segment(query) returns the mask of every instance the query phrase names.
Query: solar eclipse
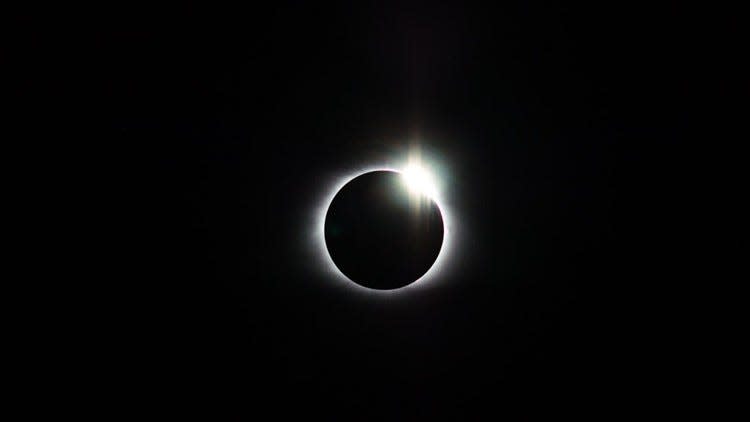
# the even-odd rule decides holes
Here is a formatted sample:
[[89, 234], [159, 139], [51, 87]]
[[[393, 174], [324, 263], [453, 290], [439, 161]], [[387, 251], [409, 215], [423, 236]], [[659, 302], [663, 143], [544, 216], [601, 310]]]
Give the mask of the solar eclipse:
[[443, 220], [439, 208], [429, 195], [430, 191], [424, 174], [415, 172], [401, 173], [390, 171], [372, 171], [356, 177], [339, 190], [328, 209], [325, 224], [325, 240], [328, 252], [338, 269], [351, 280], [364, 287], [379, 290], [392, 290], [411, 284], [427, 272], [439, 254], [443, 241]]
[[328, 264], [324, 267], [329, 277], [342, 281], [344, 286], [365, 292], [385, 294], [426, 287], [444, 275], [455, 238], [450, 202], [446, 200], [446, 182], [434, 175], [445, 175], [445, 167], [437, 167], [442, 172], [434, 173], [434, 161], [428, 166], [422, 161], [420, 152], [413, 149], [407, 153], [408, 161], [385, 160], [384, 166], [363, 166], [340, 175], [331, 181], [331, 186], [317, 208], [313, 247], [320, 258]]

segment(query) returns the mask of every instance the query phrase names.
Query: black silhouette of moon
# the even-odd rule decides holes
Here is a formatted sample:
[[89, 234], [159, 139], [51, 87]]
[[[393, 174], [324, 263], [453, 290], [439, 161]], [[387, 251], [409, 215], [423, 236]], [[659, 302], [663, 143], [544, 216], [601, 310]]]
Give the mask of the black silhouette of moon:
[[327, 211], [324, 228], [326, 247], [336, 267], [353, 282], [370, 289], [387, 290], [397, 289], [413, 283], [428, 271], [438, 256], [443, 243], [444, 227], [441, 212], [435, 201], [423, 194], [408, 191], [401, 173], [383, 170], [365, 173], [353, 179], [343, 186], [334, 197]]

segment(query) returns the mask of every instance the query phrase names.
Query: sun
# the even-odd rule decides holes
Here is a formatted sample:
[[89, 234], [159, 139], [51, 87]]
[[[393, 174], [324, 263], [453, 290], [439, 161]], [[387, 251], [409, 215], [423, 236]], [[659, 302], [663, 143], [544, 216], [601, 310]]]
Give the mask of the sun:
[[[388, 296], [423, 289], [445, 279], [447, 273], [451, 271], [455, 262], [456, 245], [462, 241], [459, 232], [458, 208], [446, 189], [449, 174], [444, 166], [435, 165], [434, 157], [423, 157], [419, 149], [414, 149], [401, 156], [385, 156], [377, 160], [380, 164], [364, 161], [332, 173], [330, 178], [324, 184], [316, 201], [312, 215], [310, 238], [310, 247], [319, 262], [325, 263], [321, 267], [325, 273], [338, 280], [344, 282], [340, 285], [371, 295]], [[410, 284], [401, 288], [390, 290], [375, 290], [364, 287], [348, 279], [336, 266], [327, 250], [324, 235], [326, 214], [335, 196], [345, 185], [358, 176], [375, 171], [390, 171], [401, 175], [405, 192], [416, 197], [423, 197], [434, 201], [442, 214], [444, 235], [442, 247], [434, 263], [422, 277]]]
[[438, 192], [436, 183], [432, 176], [421, 164], [412, 162], [407, 165], [401, 172], [407, 188], [411, 193], [424, 195], [432, 199], [436, 197]]

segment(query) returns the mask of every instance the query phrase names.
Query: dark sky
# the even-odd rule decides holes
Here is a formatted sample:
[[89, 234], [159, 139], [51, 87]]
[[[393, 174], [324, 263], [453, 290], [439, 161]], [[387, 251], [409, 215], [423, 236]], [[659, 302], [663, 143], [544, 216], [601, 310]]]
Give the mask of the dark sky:
[[[208, 412], [217, 418], [247, 419], [261, 412], [323, 414], [333, 419], [450, 417], [459, 420], [486, 414], [488, 419], [564, 414], [619, 413], [636, 394], [638, 403], [656, 401], [658, 378], [644, 378], [645, 368], [659, 361], [652, 295], [667, 288], [660, 283], [679, 253], [661, 246], [682, 236], [679, 216], [663, 205], [683, 191], [675, 172], [690, 114], [695, 42], [676, 7], [580, 6], [537, 1], [492, 6], [458, 2], [353, 2], [343, 5], [279, 2], [236, 9], [181, 7], [165, 10], [112, 10], [81, 37], [94, 52], [86, 76], [97, 87], [106, 143], [134, 161], [123, 177], [137, 183], [135, 203], [123, 203], [135, 228], [123, 249], [126, 262], [118, 300], [132, 304], [111, 331], [122, 332], [123, 392], [170, 413]], [[325, 271], [309, 239], [321, 192], [346, 169], [396, 155], [417, 141], [445, 167], [439, 176], [456, 211], [455, 229], [459, 235], [450, 267], [434, 286], [402, 295], [370, 296], [345, 288]]]

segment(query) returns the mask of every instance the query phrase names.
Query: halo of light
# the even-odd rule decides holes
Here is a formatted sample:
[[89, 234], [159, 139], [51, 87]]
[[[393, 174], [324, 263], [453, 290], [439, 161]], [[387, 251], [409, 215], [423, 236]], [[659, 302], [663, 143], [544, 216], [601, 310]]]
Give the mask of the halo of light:
[[[454, 212], [450, 202], [444, 197], [439, 180], [430, 173], [427, 166], [423, 165], [419, 159], [412, 158], [404, 165], [365, 166], [338, 176], [322, 196], [315, 210], [315, 222], [312, 235], [312, 246], [324, 267], [326, 273], [347, 288], [373, 295], [389, 295], [398, 294], [425, 288], [433, 284], [446, 271], [456, 238], [456, 232], [454, 226]], [[344, 186], [357, 177], [375, 171], [387, 171], [399, 173], [403, 175], [408, 186], [429, 196], [437, 205], [442, 215], [444, 232], [442, 246], [434, 263], [422, 276], [408, 285], [400, 288], [389, 290], [377, 290], [362, 286], [351, 280], [338, 269], [329, 253], [325, 242], [324, 229], [327, 212], [335, 196]]]

